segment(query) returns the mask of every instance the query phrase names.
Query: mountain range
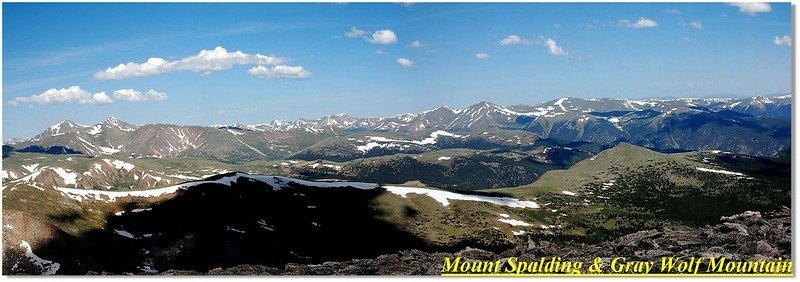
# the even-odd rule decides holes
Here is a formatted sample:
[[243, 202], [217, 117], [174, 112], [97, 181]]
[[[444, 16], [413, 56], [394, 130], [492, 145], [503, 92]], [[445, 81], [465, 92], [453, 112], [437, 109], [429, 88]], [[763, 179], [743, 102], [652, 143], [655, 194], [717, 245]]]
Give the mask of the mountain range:
[[777, 97], [723, 98], [685, 98], [662, 100], [653, 99], [645, 100], [562, 98], [542, 103], [536, 106], [525, 105], [503, 106], [483, 101], [462, 109], [455, 109], [443, 106], [419, 113], [411, 113], [381, 118], [358, 118], [345, 114], [327, 116], [319, 119], [276, 120], [269, 123], [249, 125], [243, 124], [196, 126], [161, 124], [134, 125], [112, 117], [100, 123], [89, 126], [66, 120], [50, 127], [32, 138], [8, 141], [3, 151], [24, 151], [77, 152], [90, 156], [117, 155], [136, 158], [195, 157], [228, 162], [298, 158], [309, 159], [345, 160], [403, 152], [416, 153], [445, 148], [526, 147], [546, 139], [562, 142], [585, 142], [608, 146], [626, 142], [661, 151], [702, 150], [719, 150], [757, 156], [772, 156], [791, 147], [791, 94]]

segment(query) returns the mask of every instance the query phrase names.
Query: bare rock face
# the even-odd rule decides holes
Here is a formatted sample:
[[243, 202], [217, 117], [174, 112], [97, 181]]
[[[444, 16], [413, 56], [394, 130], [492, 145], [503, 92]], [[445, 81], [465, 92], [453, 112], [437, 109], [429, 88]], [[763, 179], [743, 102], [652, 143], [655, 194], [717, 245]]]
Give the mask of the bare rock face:
[[520, 246], [498, 253], [472, 248], [467, 248], [456, 253], [426, 252], [415, 250], [383, 255], [375, 258], [316, 264], [287, 264], [283, 269], [252, 265], [244, 265], [223, 269], [215, 269], [205, 273], [190, 271], [169, 270], [161, 274], [176, 275], [218, 274], [235, 275], [437, 275], [441, 272], [444, 256], [452, 257], [459, 256], [466, 260], [494, 260], [515, 256], [523, 260], [531, 260], [544, 256], [559, 256], [565, 259], [580, 260], [590, 264], [593, 258], [623, 256], [633, 260], [652, 261], [664, 256], [725, 257], [730, 260], [791, 259], [791, 210], [785, 207], [777, 211], [763, 213], [750, 211], [722, 218], [717, 225], [698, 228], [665, 228], [661, 230], [645, 230], [623, 236], [615, 240], [593, 245], [581, 244], [558, 245], [547, 241], [538, 241], [531, 238], [525, 246]]

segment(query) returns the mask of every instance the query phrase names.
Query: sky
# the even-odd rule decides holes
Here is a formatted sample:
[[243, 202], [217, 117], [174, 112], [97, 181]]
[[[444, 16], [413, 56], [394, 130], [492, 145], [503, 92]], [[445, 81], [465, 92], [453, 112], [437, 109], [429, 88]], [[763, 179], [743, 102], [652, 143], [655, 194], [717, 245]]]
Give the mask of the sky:
[[65, 119], [88, 125], [97, 123], [111, 116], [136, 124], [159, 123], [194, 125], [267, 123], [276, 119], [316, 118], [341, 112], [360, 117], [379, 117], [422, 111], [442, 105], [460, 108], [485, 100], [504, 105], [535, 104], [563, 97], [599, 97], [635, 99], [690, 97], [739, 97], [790, 93], [792, 85], [791, 46], [791, 12], [789, 3], [661, 3], [657, 4], [549, 3], [487, 4], [478, 3], [356, 4], [323, 3], [291, 4], [267, 3], [235, 4], [102, 4], [4, 3], [2, 25], [3, 140], [30, 137]]

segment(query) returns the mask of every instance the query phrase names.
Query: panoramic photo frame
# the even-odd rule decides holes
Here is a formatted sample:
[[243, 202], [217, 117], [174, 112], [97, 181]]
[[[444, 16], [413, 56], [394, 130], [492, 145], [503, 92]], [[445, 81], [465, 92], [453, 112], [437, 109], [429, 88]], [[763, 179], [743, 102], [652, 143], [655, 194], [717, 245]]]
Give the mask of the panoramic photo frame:
[[285, 276], [598, 277], [792, 277], [793, 108], [794, 90], [793, 3], [12, 3], [2, 3], [2, 221], [2, 275]]

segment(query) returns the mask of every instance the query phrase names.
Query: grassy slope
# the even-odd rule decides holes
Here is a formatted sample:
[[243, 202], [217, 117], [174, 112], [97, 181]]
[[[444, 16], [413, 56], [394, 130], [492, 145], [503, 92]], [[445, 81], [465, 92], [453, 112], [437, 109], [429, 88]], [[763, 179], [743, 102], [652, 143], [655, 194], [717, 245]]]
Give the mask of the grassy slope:
[[[790, 181], [788, 171], [781, 168], [786, 165], [766, 160], [758, 160], [744, 156], [728, 156], [732, 158], [748, 160], [733, 162], [722, 157], [710, 158], [707, 153], [664, 154], [624, 143], [602, 152], [593, 158], [584, 160], [567, 170], [556, 170], [548, 172], [533, 184], [519, 187], [487, 190], [493, 192], [507, 193], [519, 198], [534, 198], [548, 209], [556, 210], [564, 215], [565, 226], [563, 233], [580, 240], [598, 241], [630, 232], [662, 226], [681, 225], [701, 225], [717, 220], [722, 215], [738, 213], [748, 210], [769, 210], [784, 205], [790, 205]], [[746, 177], [699, 171], [697, 167], [745, 172]], [[562, 191], [576, 192], [577, 196], [564, 195]], [[760, 166], [761, 170], [747, 170]], [[786, 172], [775, 174], [776, 170]]]

